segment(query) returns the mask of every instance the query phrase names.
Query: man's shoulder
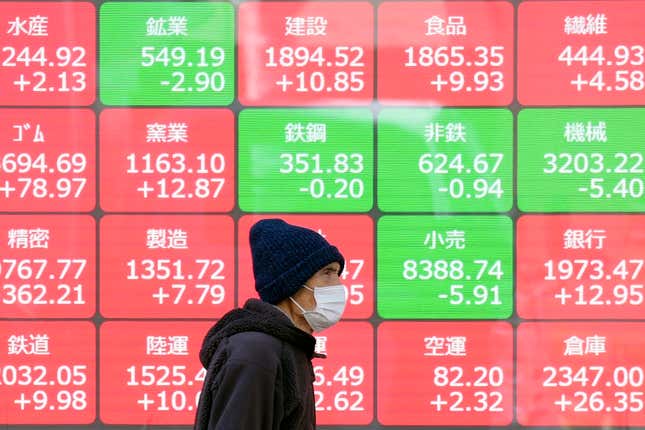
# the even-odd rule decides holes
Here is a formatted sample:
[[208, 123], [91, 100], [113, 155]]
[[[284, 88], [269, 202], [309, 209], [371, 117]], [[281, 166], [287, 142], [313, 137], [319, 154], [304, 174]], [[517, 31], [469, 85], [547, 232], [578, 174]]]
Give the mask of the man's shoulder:
[[231, 335], [228, 340], [229, 358], [234, 360], [238, 360], [254, 362], [260, 362], [269, 365], [278, 364], [283, 346], [283, 341], [267, 333], [256, 331], [247, 331]]

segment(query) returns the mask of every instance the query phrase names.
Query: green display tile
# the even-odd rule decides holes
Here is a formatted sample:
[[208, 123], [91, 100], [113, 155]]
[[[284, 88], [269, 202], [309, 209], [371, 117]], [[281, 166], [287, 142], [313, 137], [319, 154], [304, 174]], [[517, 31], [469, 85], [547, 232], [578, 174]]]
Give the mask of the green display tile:
[[572, 109], [527, 109], [520, 112], [518, 119], [518, 206], [520, 210], [530, 212], [641, 212], [645, 210], [645, 158], [645, 108], [577, 108]]
[[511, 111], [503, 109], [384, 109], [378, 117], [378, 140], [377, 151], [378, 169], [377, 182], [378, 186], [377, 199], [378, 207], [384, 212], [505, 212], [511, 209], [513, 201], [512, 174], [513, 164], [513, 123]]
[[241, 112], [239, 116], [238, 162], [239, 166], [239, 206], [244, 211], [257, 212], [368, 212], [373, 206], [373, 115], [368, 109], [249, 109]]
[[233, 100], [235, 84], [234, 79], [234, 9], [232, 4], [224, 2], [107, 2], [100, 7], [100, 45], [99, 58], [100, 100], [106, 105], [229, 105]]
[[380, 316], [386, 319], [504, 319], [511, 315], [513, 307], [513, 236], [511, 219], [505, 216], [384, 216], [377, 223], [377, 309]]

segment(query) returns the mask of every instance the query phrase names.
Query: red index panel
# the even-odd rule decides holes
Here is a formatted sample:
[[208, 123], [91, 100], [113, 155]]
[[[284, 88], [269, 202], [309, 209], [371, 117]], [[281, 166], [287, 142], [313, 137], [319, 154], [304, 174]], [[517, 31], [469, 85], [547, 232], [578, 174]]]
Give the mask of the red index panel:
[[520, 3], [518, 15], [518, 100], [524, 105], [641, 105], [645, 96], [645, 43], [643, 39], [642, 18], [645, 14], [645, 4], [641, 1], [597, 1], [569, 2], [532, 1]]
[[501, 426], [510, 424], [513, 416], [513, 333], [511, 325], [505, 322], [459, 322], [443, 323], [421, 322], [384, 322], [379, 326], [377, 335], [378, 355], [377, 375], [378, 387], [378, 419], [381, 424], [394, 426], [451, 425]]
[[576, 215], [536, 216], [530, 215], [521, 217], [518, 222], [517, 263], [517, 303], [519, 316], [529, 319], [555, 318], [560, 319], [642, 319], [645, 312], [645, 269], [644, 265], [645, 233], [642, 227], [645, 223], [645, 215]]
[[346, 287], [347, 295], [347, 305], [342, 319], [368, 318], [373, 314], [374, 292], [373, 222], [370, 217], [362, 215], [273, 215], [250, 215], [244, 216], [239, 220], [238, 231], [238, 245], [239, 291], [238, 302], [241, 306], [248, 298], [259, 296], [254, 288], [254, 282], [251, 253], [249, 245], [249, 233], [251, 226], [261, 219], [277, 217], [283, 219], [287, 222], [306, 227], [320, 232], [332, 244], [338, 247], [345, 259], [345, 269], [340, 279]]
[[16, 1], [0, 3], [0, 21], [2, 25], [0, 32], [0, 44], [2, 48], [0, 59], [0, 105], [91, 105], [95, 99], [96, 85], [96, 27], [95, 6], [89, 2], [38, 2]]
[[234, 150], [234, 119], [231, 111], [223, 109], [106, 109], [100, 117], [101, 187], [101, 207], [108, 211], [143, 212], [149, 211], [198, 212], [224, 212], [232, 209], [234, 204], [235, 163]]
[[233, 253], [234, 226], [231, 217], [202, 215], [196, 216], [106, 216], [101, 220], [100, 231], [101, 239], [100, 268], [101, 294], [100, 309], [103, 316], [113, 318], [215, 318], [233, 307]]
[[316, 410], [316, 420], [318, 425], [366, 425], [372, 422], [374, 413], [373, 348], [374, 330], [368, 322], [341, 322], [331, 328], [316, 334], [316, 352], [327, 355], [327, 358], [318, 358], [313, 360], [315, 379], [314, 383]]
[[482, 1], [476, 2], [445, 1], [441, 2], [383, 2], [378, 9], [378, 101], [390, 105], [449, 105], [462, 106], [485, 105], [509, 105], [513, 97], [513, 4], [505, 1]]
[[213, 322], [177, 322], [160, 324], [156, 322], [128, 322], [106, 322], [100, 328], [100, 420], [107, 424], [154, 425], [188, 425], [193, 423], [206, 371], [199, 361], [199, 352], [204, 336]]
[[0, 283], [2, 287], [0, 294], [0, 314], [4, 318], [88, 318], [94, 314], [96, 301], [95, 274], [95, 221], [90, 216], [44, 215], [7, 215], [0, 217]]
[[94, 113], [87, 109], [0, 109], [0, 206], [3, 211], [91, 211], [95, 205], [95, 120]]
[[643, 386], [645, 382], [645, 343], [642, 336], [645, 325], [641, 323], [592, 322], [578, 323], [522, 323], [517, 330], [517, 417], [520, 424], [527, 426], [598, 426], [603, 428], [641, 426], [645, 425]]
[[95, 362], [95, 328], [90, 322], [10, 322], [5, 321], [0, 324], [0, 425], [26, 424], [43, 425], [70, 424], [68, 425], [89, 424], [95, 420], [96, 399]]
[[373, 100], [373, 7], [367, 2], [313, 2], [245, 2], [239, 6], [239, 99], [242, 104], [255, 106], [268, 105], [367, 105]]

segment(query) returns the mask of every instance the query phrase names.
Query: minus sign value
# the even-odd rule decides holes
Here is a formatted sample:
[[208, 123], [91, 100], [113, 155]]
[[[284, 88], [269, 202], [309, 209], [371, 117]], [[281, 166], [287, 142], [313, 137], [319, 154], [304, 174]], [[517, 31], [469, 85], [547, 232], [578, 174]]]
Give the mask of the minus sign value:
[[447, 299], [448, 297], [448, 295], [446, 294], [439, 294], [437, 297], [440, 299]]
[[300, 187], [298, 191], [303, 192], [308, 192], [308, 188], [304, 187], [301, 188]]
[[166, 86], [170, 85], [170, 81], [162, 81], [161, 80], [160, 85], [165, 86]]
[[589, 190], [589, 189], [585, 187], [582, 187], [578, 188], [578, 191], [581, 192], [588, 192]]

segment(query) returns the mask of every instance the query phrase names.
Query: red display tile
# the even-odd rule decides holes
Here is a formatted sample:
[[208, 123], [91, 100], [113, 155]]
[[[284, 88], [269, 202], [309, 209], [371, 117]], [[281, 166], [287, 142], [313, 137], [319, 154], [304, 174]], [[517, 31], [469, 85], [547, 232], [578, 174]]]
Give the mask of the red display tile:
[[95, 205], [95, 114], [89, 109], [0, 109], [0, 205], [3, 211], [17, 212], [22, 211], [91, 211]]
[[206, 372], [199, 361], [199, 351], [206, 332], [214, 322], [105, 322], [100, 328], [100, 420], [106, 424], [154, 425], [188, 425], [194, 423], [196, 409]]
[[234, 296], [233, 262], [234, 255], [233, 240], [233, 220], [228, 216], [139, 216], [105, 216], [100, 223], [100, 283], [100, 310], [102, 315], [109, 318], [216, 318], [233, 307]]
[[645, 311], [645, 273], [643, 253], [645, 246], [645, 232], [642, 228], [645, 223], [645, 216], [639, 215], [577, 215], [524, 216], [519, 219], [517, 227], [517, 308], [520, 316], [529, 319], [555, 318], [560, 319], [642, 319]]
[[0, 217], [0, 282], [2, 286], [0, 293], [0, 315], [5, 318], [88, 318], [94, 314], [96, 300], [95, 273], [96, 269], [95, 252], [95, 220], [89, 216], [69, 215], [6, 215]]
[[517, 330], [517, 419], [522, 426], [555, 426], [562, 427], [577, 426], [628, 427], [645, 425], [645, 415], [643, 411], [643, 395], [645, 350], [642, 333], [645, 326], [641, 323], [588, 322], [580, 323], [522, 323]]
[[67, 105], [89, 105], [94, 102], [96, 89], [96, 29], [95, 6], [89, 2], [15, 2], [0, 2], [0, 20], [3, 24], [0, 36], [1, 53], [0, 82], [0, 105]]
[[444, 105], [465, 106], [488, 105], [509, 105], [513, 97], [513, 48], [513, 4], [505, 1], [487, 1], [471, 2], [451, 1], [447, 2], [383, 2], [378, 9], [378, 57], [377, 98], [380, 103], [391, 105]]
[[643, 41], [642, 22], [641, 18], [645, 13], [645, 4], [640, 1], [611, 1], [559, 2], [531, 1], [521, 3], [518, 12], [518, 99], [522, 105], [642, 105], [645, 94], [645, 45]]
[[239, 284], [238, 302], [241, 306], [248, 298], [259, 296], [254, 288], [254, 281], [251, 254], [249, 243], [249, 233], [251, 226], [261, 219], [268, 218], [281, 218], [287, 222], [309, 228], [318, 231], [325, 236], [326, 240], [337, 247], [345, 259], [345, 269], [341, 276], [341, 280], [346, 287], [347, 295], [347, 305], [343, 315], [343, 319], [369, 318], [373, 313], [374, 289], [373, 223], [371, 218], [361, 215], [272, 215], [247, 215], [240, 218], [238, 226], [238, 250]]
[[100, 115], [100, 142], [101, 168], [100, 183], [102, 208], [107, 211], [136, 212], [152, 211], [195, 212], [222, 212], [232, 210], [234, 203], [235, 169], [234, 142], [234, 119], [231, 111], [223, 109], [107, 109]]
[[383, 425], [402, 426], [411, 425], [420, 426], [425, 425], [440, 426], [459, 425], [498, 426], [510, 424], [513, 414], [513, 333], [511, 325], [505, 322], [384, 322], [378, 327], [377, 338], [377, 409], [378, 421]]
[[49, 425], [64, 424], [68, 425], [89, 424], [95, 420], [96, 399], [95, 362], [95, 328], [90, 322], [26, 322], [4, 321], [0, 323], [0, 338], [3, 342], [0, 363], [0, 425], [20, 425], [25, 424], [40, 425]]
[[238, 41], [239, 99], [242, 104], [254, 106], [267, 105], [366, 105], [373, 100], [373, 7], [367, 2], [313, 2], [243, 2], [239, 8], [239, 37]]
[[317, 358], [313, 360], [315, 378], [314, 382], [316, 410], [316, 420], [318, 425], [367, 425], [372, 421], [374, 413], [373, 348], [374, 329], [368, 322], [341, 322], [331, 328], [319, 333], [314, 334], [317, 340], [316, 349], [318, 353], [326, 354], [326, 358]]

